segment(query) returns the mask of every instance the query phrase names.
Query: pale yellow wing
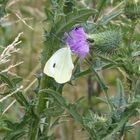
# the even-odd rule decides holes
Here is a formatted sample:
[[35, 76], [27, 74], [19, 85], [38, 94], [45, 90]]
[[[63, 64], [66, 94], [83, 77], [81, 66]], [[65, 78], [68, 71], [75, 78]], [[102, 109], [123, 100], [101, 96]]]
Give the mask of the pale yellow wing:
[[57, 59], [55, 67], [54, 78], [56, 81], [56, 82], [60, 83], [64, 83], [69, 81], [70, 80], [72, 75], [72, 71], [74, 67], [73, 62], [72, 64], [71, 52], [69, 48], [67, 47], [63, 49], [63, 54]]
[[51, 77], [54, 77], [54, 73], [56, 61], [62, 56], [65, 51], [65, 48], [61, 48], [63, 49], [60, 49], [54, 53], [46, 63], [43, 71], [45, 74]]
[[60, 49], [53, 54], [51, 58], [47, 61], [45, 65], [44, 70], [43, 72], [47, 75], [54, 78], [56, 81], [56, 82], [60, 83], [64, 83], [70, 80], [72, 73], [72, 69], [73, 71], [74, 66], [72, 62], [71, 53], [69, 48], [68, 47]]

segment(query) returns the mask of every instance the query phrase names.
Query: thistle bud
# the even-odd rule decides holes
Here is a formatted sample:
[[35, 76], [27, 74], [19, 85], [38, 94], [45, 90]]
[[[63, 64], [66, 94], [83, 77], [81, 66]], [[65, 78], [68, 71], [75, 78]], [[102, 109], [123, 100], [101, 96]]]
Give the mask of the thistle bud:
[[125, 7], [124, 11], [126, 16], [131, 19], [133, 20], [136, 19], [140, 18], [140, 2], [137, 2], [133, 3], [128, 3]]
[[99, 33], [97, 34], [87, 35], [87, 39], [90, 43], [90, 45], [94, 47], [93, 49], [94, 51], [94, 49], [100, 53], [109, 54], [111, 54], [115, 52], [119, 46], [121, 42], [122, 38], [122, 36], [120, 32], [114, 31], [107, 31], [105, 32]]

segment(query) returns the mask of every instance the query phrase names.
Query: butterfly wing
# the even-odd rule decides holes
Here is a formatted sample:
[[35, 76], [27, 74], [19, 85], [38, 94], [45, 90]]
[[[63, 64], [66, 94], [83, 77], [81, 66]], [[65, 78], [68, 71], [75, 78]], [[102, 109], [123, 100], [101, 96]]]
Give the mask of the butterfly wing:
[[60, 50], [56, 51], [50, 58], [46, 63], [43, 71], [45, 74], [51, 77], [54, 77], [55, 64], [56, 64], [57, 59], [61, 54], [62, 50], [61, 52], [61, 48]]
[[72, 62], [71, 53], [70, 49], [67, 47], [65, 48], [63, 48], [63, 52], [59, 57], [56, 62], [55, 70], [54, 75], [54, 79], [59, 83], [64, 83], [70, 80], [72, 73], [72, 69], [73, 71], [74, 66]]
[[59, 50], [55, 52], [52, 56], [47, 62], [45, 65], [44, 69], [44, 73], [49, 76], [54, 78], [56, 81], [56, 82], [60, 83], [64, 83], [70, 80], [72, 74], [72, 70], [74, 67], [73, 63], [72, 62], [71, 53], [69, 48], [67, 47], [65, 48], [59, 49]]

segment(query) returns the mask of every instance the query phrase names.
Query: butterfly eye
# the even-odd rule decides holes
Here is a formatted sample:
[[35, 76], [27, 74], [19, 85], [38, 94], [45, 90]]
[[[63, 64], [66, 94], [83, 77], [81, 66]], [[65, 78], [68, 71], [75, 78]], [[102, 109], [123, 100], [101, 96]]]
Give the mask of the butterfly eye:
[[56, 64], [55, 62], [53, 65], [53, 68], [55, 68]]

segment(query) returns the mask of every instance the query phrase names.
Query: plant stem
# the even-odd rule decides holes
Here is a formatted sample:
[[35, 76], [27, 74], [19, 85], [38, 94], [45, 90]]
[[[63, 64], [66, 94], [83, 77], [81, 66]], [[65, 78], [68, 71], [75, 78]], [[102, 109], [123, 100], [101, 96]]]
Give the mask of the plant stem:
[[[31, 136], [31, 140], [38, 140], [38, 134], [40, 125], [40, 121], [43, 115], [44, 111], [46, 107], [46, 103], [47, 99], [46, 99], [48, 95], [46, 92], [43, 92], [39, 93], [38, 103], [37, 105], [36, 112], [37, 116], [34, 121], [33, 124], [32, 128], [34, 128], [34, 133], [31, 134], [35, 136]], [[43, 89], [50, 87], [50, 82], [48, 81], [50, 81], [48, 77], [44, 75], [43, 75], [41, 83], [41, 87], [39, 88]], [[50, 120], [50, 119], [51, 118], [47, 118], [48, 124]], [[47, 130], [49, 129], [44, 129]]]
[[111, 112], [113, 110], [113, 106], [111, 101], [110, 100], [108, 93], [108, 88], [104, 83], [102, 78], [101, 80], [101, 78], [97, 72], [94, 68], [95, 67], [91, 67], [92, 63], [91, 65], [91, 61], [90, 63], [89, 60], [86, 59], [87, 64], [88, 64], [93, 72], [94, 72], [97, 79], [101, 87], [101, 88], [103, 91], [105, 95], [108, 102], [108, 105]]
[[31, 129], [29, 133], [29, 140], [38, 140], [38, 134], [39, 130], [40, 120], [38, 117], [34, 117], [32, 120], [31, 126], [30, 130]]

